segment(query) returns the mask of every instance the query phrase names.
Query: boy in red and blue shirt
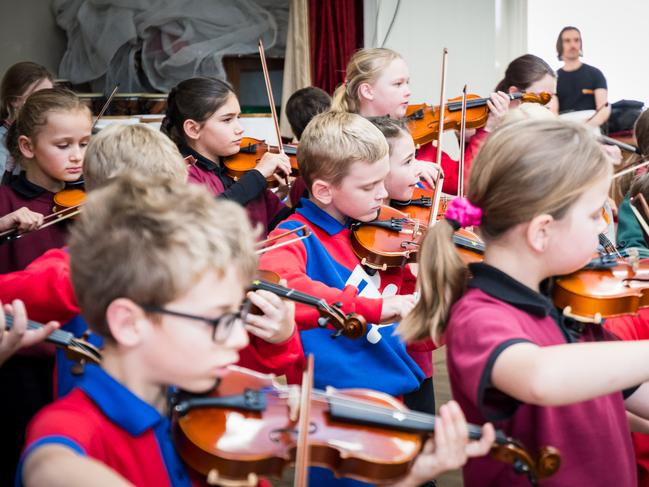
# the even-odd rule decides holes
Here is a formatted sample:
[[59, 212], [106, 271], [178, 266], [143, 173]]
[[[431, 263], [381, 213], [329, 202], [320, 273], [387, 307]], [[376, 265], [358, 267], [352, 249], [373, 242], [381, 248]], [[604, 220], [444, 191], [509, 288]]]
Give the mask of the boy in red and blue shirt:
[[[126, 481], [140, 485], [190, 485], [189, 476], [174, 450], [166, 415], [167, 387], [172, 384], [191, 392], [207, 392], [215, 385], [227, 366], [237, 361], [238, 351], [248, 344], [240, 309], [247, 284], [252, 278], [256, 267], [251, 230], [241, 209], [230, 203], [216, 201], [203, 189], [162, 179], [153, 181], [122, 177], [88, 197], [83, 214], [72, 235], [69, 248], [74, 289], [82, 310], [93, 331], [104, 338], [102, 369], [89, 365], [80, 386], [64, 398], [45, 408], [36, 416], [28, 428], [25, 454], [22, 459], [18, 479], [28, 485], [77, 485], [89, 480], [117, 485]], [[172, 312], [184, 313], [192, 317], [179, 317]]]

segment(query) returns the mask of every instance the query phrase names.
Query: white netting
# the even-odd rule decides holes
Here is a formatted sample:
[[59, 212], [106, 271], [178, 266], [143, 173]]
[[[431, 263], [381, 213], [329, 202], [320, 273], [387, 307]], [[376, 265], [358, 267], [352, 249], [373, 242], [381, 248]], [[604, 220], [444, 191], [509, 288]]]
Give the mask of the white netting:
[[198, 75], [225, 77], [222, 62], [223, 55], [252, 54], [257, 52], [257, 41], [261, 37], [270, 53], [284, 53], [288, 15], [288, 0], [53, 0], [53, 7], [58, 25], [66, 31], [68, 39], [67, 49], [60, 64], [59, 75], [75, 84], [90, 82], [93, 91], [109, 91], [116, 83], [120, 83], [120, 92], [136, 92], [156, 90], [167, 92], [180, 81]]

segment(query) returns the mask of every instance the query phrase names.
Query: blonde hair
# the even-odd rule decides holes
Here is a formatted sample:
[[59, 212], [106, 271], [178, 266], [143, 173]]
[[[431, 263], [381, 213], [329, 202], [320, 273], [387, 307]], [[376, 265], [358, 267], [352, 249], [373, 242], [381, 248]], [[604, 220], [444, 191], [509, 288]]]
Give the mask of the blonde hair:
[[530, 119], [539, 120], [553, 120], [557, 118], [557, 116], [544, 106], [536, 103], [524, 103], [516, 108], [507, 111], [500, 124], [504, 125]]
[[159, 175], [174, 179], [182, 183], [187, 180], [187, 167], [177, 147], [167, 136], [144, 124], [127, 125], [123, 124], [114, 124], [104, 129], [92, 138], [87, 148], [84, 158], [84, 179], [86, 190], [92, 190], [106, 183], [109, 179], [126, 170], [132, 170], [144, 175], [154, 176]]
[[[485, 142], [474, 161], [470, 176], [468, 200], [483, 211], [480, 233], [487, 244], [499, 238], [516, 225], [529, 221], [539, 214], [549, 214], [557, 220], [564, 217], [576, 200], [595, 183], [611, 173], [611, 165], [590, 131], [580, 125], [558, 120], [527, 120], [500, 127]], [[420, 250], [420, 266], [418, 276], [419, 300], [412, 312], [401, 323], [399, 330], [405, 340], [415, 340], [430, 336], [438, 340], [445, 330], [451, 307], [464, 293], [468, 270], [456, 251], [452, 242], [453, 227], [446, 219], [429, 229]]]
[[338, 112], [325, 112], [314, 117], [303, 132], [297, 157], [300, 174], [309, 190], [316, 179], [321, 179], [337, 186], [348, 173], [352, 164], [356, 162], [373, 163], [388, 155], [389, 148], [385, 138], [373, 124], [361, 116], [352, 113]]
[[333, 95], [332, 110], [346, 112], [359, 113], [360, 109], [360, 105], [359, 88], [361, 84], [366, 83], [372, 84], [377, 80], [381, 73], [393, 60], [402, 58], [400, 54], [390, 49], [384, 48], [365, 48], [357, 51], [353, 54], [348, 63], [346, 69], [346, 79], [344, 83], [336, 88]]
[[221, 276], [230, 268], [236, 268], [244, 282], [252, 279], [258, 263], [253, 248], [255, 234], [242, 207], [234, 203], [215, 199], [203, 186], [180, 184], [167, 178], [146, 176], [127, 172], [112, 180], [109, 184], [89, 194], [79, 221], [72, 228], [69, 246], [72, 283], [83, 314], [93, 330], [106, 338], [111, 339], [105, 316], [109, 303], [120, 297], [128, 298], [138, 304], [161, 306], [187, 293], [206, 272], [215, 271]]
[[10, 128], [7, 135], [7, 146], [12, 156], [17, 160], [23, 160], [22, 154], [18, 145], [19, 136], [25, 136], [34, 141], [48, 122], [48, 115], [54, 112], [81, 112], [87, 114], [89, 121], [91, 117], [90, 109], [71, 91], [65, 88], [55, 87], [34, 92], [29, 96], [20, 110], [15, 121]]

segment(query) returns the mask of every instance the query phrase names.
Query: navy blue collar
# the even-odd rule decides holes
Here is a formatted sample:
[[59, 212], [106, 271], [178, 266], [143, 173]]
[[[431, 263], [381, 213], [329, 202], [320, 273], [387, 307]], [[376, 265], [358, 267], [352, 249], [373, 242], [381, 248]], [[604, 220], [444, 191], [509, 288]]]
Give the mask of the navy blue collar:
[[154, 407], [140, 399], [100, 367], [93, 365], [85, 365], [84, 376], [79, 386], [93, 401], [104, 414], [113, 422], [133, 436], [138, 436], [157, 425], [165, 419]]
[[218, 163], [211, 160], [194, 150], [190, 146], [184, 145], [179, 149], [184, 158], [190, 155], [196, 159], [196, 163], [202, 170], [213, 172], [219, 175], [223, 175], [223, 170], [222, 166]]
[[335, 235], [346, 229], [346, 226], [337, 221], [336, 219], [320, 208], [308, 198], [301, 198], [300, 201], [301, 206], [295, 211], [310, 222], [324, 230], [328, 235]]
[[470, 270], [472, 277], [468, 284], [469, 288], [478, 288], [488, 295], [505, 302], [528, 313], [541, 317], [547, 316], [551, 314], [555, 308], [552, 302], [546, 297], [521, 283], [505, 273], [494, 267], [484, 263], [474, 263], [469, 265]]
[[29, 181], [26, 177], [26, 171], [21, 171], [19, 175], [15, 177], [11, 180], [10, 186], [14, 192], [26, 199], [32, 199], [36, 198], [41, 195], [47, 191], [46, 189], [35, 184]]

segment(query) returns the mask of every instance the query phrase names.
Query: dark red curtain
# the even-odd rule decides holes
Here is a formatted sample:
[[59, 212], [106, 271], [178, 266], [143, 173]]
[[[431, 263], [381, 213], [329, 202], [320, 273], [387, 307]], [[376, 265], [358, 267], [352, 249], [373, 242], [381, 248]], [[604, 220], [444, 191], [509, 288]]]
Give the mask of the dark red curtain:
[[344, 81], [346, 64], [354, 51], [363, 46], [363, 0], [309, 0], [309, 7], [310, 51], [313, 85], [322, 89], [331, 94], [337, 86]]

